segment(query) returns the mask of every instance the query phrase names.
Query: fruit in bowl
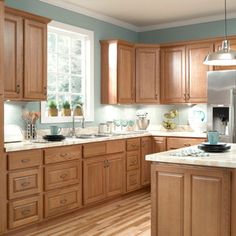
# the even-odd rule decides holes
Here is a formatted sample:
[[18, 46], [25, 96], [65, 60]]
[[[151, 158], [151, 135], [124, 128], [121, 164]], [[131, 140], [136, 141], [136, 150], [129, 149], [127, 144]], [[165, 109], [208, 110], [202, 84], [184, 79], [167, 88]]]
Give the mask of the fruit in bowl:
[[164, 128], [168, 130], [172, 130], [176, 128], [176, 124], [173, 122], [169, 120], [165, 121], [163, 121], [162, 124]]

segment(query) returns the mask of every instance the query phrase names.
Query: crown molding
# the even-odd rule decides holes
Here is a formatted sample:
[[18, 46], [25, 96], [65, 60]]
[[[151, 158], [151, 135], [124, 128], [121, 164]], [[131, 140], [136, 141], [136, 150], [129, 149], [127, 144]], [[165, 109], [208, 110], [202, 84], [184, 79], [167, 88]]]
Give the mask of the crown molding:
[[[223, 14], [219, 15], [215, 15], [206, 17], [194, 18], [189, 20], [177, 21], [168, 23], [158, 24], [147, 26], [137, 26], [108, 16], [91, 11], [82, 7], [79, 7], [73, 4], [65, 2], [62, 0], [39, 0], [39, 1], [52, 5], [69, 10], [74, 12], [94, 18], [102, 21], [116, 25], [135, 32], [142, 32], [151, 31], [170, 28], [185, 26], [189, 25], [198, 24], [217, 21], [222, 20], [224, 20], [224, 16]], [[227, 19], [229, 19], [236, 18], [236, 12], [232, 12], [234, 13], [227, 13]]]

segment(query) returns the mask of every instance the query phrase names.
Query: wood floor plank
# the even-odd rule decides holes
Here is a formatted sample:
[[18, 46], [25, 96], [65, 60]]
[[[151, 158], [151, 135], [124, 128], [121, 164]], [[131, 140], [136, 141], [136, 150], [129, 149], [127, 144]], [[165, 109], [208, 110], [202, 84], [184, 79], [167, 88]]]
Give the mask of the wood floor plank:
[[93, 208], [79, 212], [73, 213], [69, 216], [61, 217], [60, 219], [52, 220], [48, 223], [43, 224], [34, 228], [22, 232], [18, 234], [14, 234], [14, 236], [85, 236], [151, 236], [150, 227], [151, 210], [150, 203], [150, 191], [142, 191], [134, 194], [126, 196], [119, 200], [113, 202], [109, 202]]

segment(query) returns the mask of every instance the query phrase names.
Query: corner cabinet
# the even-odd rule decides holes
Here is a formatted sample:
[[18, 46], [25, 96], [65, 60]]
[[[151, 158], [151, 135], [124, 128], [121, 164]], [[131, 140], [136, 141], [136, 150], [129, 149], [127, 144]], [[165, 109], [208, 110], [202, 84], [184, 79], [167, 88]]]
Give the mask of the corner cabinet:
[[189, 44], [172, 46], [162, 47], [161, 50], [161, 103], [165, 104], [172, 103], [207, 103], [207, 71], [212, 69], [212, 67], [209, 67], [203, 64], [204, 58], [208, 53], [213, 51], [213, 43], [211, 42], [201, 43], [193, 43]]
[[231, 173], [230, 169], [218, 168], [189, 166], [185, 165], [165, 164], [152, 164], [152, 216], [151, 229], [152, 235], [165, 236], [178, 236], [187, 235], [197, 236], [201, 235], [208, 236], [230, 236], [230, 199], [231, 189], [230, 185]]
[[136, 71], [136, 103], [141, 103], [143, 104], [148, 103], [152, 103], [156, 104], [160, 103], [160, 46], [158, 45], [136, 45], [135, 48], [135, 57], [136, 67], [135, 65]]
[[5, 99], [22, 100], [46, 100], [47, 96], [47, 25], [50, 21], [49, 19], [6, 7], [5, 12], [4, 57], [4, 62], [5, 70], [4, 81]]
[[130, 104], [135, 102], [135, 57], [134, 44], [119, 40], [106, 40], [100, 41], [101, 47], [101, 104]]

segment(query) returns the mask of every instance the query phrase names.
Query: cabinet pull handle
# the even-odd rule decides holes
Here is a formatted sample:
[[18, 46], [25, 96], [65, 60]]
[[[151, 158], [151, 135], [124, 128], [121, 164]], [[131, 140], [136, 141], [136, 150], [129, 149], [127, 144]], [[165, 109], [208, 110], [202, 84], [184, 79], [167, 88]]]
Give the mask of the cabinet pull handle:
[[188, 147], [192, 145], [190, 144], [184, 144], [184, 146]]
[[61, 153], [60, 156], [62, 157], [66, 157], [67, 155], [67, 153]]
[[26, 186], [30, 185], [30, 182], [25, 182], [21, 183], [22, 188], [23, 187], [28, 187]]
[[17, 85], [16, 88], [17, 95], [18, 94], [20, 93], [20, 85]]
[[62, 199], [64, 200], [60, 200], [60, 204], [64, 204], [63, 205], [67, 203], [67, 199]]
[[64, 178], [68, 177], [68, 174], [66, 173], [62, 174], [60, 176], [61, 179], [66, 179]]
[[48, 88], [44, 87], [44, 94], [46, 97], [47, 93], [47, 89]]
[[187, 100], [190, 100], [190, 94], [188, 92], [187, 96]]
[[30, 209], [23, 209], [21, 212], [22, 215], [27, 215], [31, 212]]
[[158, 94], [156, 92], [155, 97], [155, 99], [158, 99]]
[[109, 165], [108, 160], [104, 160], [104, 168], [108, 167]]
[[137, 184], [137, 183], [136, 179], [132, 179], [130, 182], [132, 183], [130, 184]]
[[23, 159], [22, 158], [21, 163], [26, 163], [30, 161], [29, 159]]

